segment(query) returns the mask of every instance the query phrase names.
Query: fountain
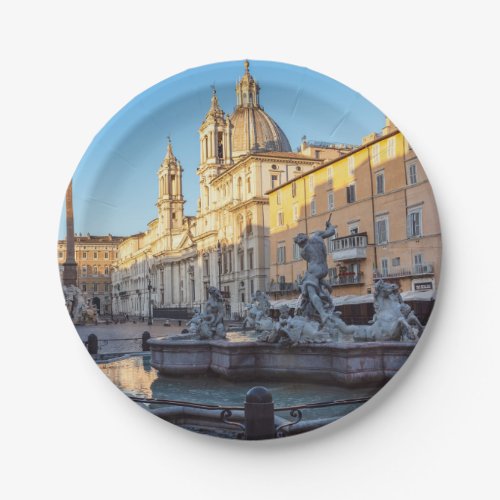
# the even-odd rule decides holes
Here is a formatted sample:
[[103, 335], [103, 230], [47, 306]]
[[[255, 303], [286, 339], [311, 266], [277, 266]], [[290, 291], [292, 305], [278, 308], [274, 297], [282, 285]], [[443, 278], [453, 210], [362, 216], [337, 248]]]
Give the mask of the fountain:
[[167, 339], [152, 339], [148, 341], [152, 352], [152, 365], [165, 375], [188, 375], [212, 372], [231, 380], [274, 380], [315, 381], [350, 386], [383, 384], [396, 373], [411, 353], [424, 329], [410, 307], [403, 301], [396, 285], [379, 280], [374, 287], [374, 316], [368, 325], [347, 325], [335, 309], [329, 284], [325, 280], [328, 272], [326, 251], [324, 240], [336, 232], [329, 219], [324, 230], [307, 235], [300, 233], [294, 239], [300, 248], [301, 257], [307, 262], [307, 270], [300, 286], [301, 296], [297, 314], [290, 316], [287, 306], [281, 307], [278, 321], [270, 317], [271, 302], [263, 291], [257, 291], [248, 307], [243, 329], [257, 332], [258, 338], [242, 342], [232, 342], [224, 327], [222, 294], [211, 286], [204, 313], [200, 312], [190, 321], [188, 334]]

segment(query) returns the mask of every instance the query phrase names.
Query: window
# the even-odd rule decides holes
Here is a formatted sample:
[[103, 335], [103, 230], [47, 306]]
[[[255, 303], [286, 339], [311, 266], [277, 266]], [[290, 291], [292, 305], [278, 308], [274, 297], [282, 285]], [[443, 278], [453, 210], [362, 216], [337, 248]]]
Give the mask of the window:
[[83, 252], [82, 255], [82, 257], [83, 259], [87, 259], [87, 252]]
[[247, 255], [248, 269], [252, 270], [254, 265], [253, 258], [253, 249], [249, 249], [247, 252]]
[[232, 272], [232, 252], [233, 254], [232, 250], [229, 250], [228, 253], [228, 272]]
[[372, 161], [373, 165], [376, 165], [380, 163], [380, 144], [378, 143], [372, 146]]
[[354, 176], [355, 168], [355, 159], [353, 155], [352, 155], [348, 157], [348, 175], [350, 176]]
[[293, 182], [291, 187], [292, 193], [292, 197], [296, 197], [296, 182]]
[[286, 251], [285, 242], [280, 242], [279, 244], [278, 242], [277, 253], [277, 264], [281, 264], [285, 263], [286, 259]]
[[295, 204], [293, 206], [293, 220], [296, 221], [297, 221], [299, 217], [299, 213], [298, 206], [299, 205]]
[[329, 167], [327, 171], [327, 180], [329, 184], [333, 184], [333, 167]]
[[278, 191], [276, 197], [277, 204], [281, 204], [281, 191]]
[[99, 284], [95, 283], [93, 285], [93, 291], [96, 292], [98, 291], [98, 285]]
[[278, 226], [283, 226], [284, 224], [284, 215], [281, 211], [277, 213], [278, 217], [277, 222]]
[[255, 291], [254, 286], [254, 281], [252, 278], [250, 281], [250, 291], [251, 295], [253, 295]]
[[317, 211], [316, 203], [316, 199], [313, 198], [311, 201], [310, 205], [311, 215], [316, 215]]
[[82, 275], [85, 276], [87, 275], [87, 266], [85, 265], [83, 266], [82, 267]]
[[253, 233], [252, 215], [251, 212], [247, 213], [247, 219], [246, 230], [247, 236], [249, 236], [253, 234]]
[[310, 191], [314, 191], [314, 179], [313, 175], [310, 175], [309, 178], [309, 189]]
[[244, 254], [242, 250], [239, 255], [240, 259], [240, 271], [243, 271], [245, 267], [244, 264]]
[[107, 265], [104, 270], [104, 274], [107, 275], [109, 275], [109, 268]]
[[383, 172], [378, 172], [376, 175], [376, 194], [384, 194], [385, 190], [385, 181], [384, 172], [382, 171]]
[[346, 191], [347, 189], [347, 203], [352, 203], [356, 201], [356, 195], [355, 188], [355, 184], [350, 184], [352, 185], [347, 186]]
[[238, 232], [239, 236], [243, 236], [243, 228], [244, 220], [243, 215], [240, 214], [238, 217]]
[[349, 235], [358, 234], [359, 230], [359, 226], [357, 222], [355, 223], [349, 223], [347, 229], [348, 229], [348, 233]]
[[98, 270], [97, 266], [93, 266], [93, 274], [96, 275], [98, 274]]
[[390, 159], [394, 158], [396, 155], [396, 141], [395, 137], [391, 137], [387, 142], [387, 147], [386, 151], [387, 155], [387, 158]]
[[387, 276], [388, 274], [388, 260], [385, 258], [384, 257], [381, 261], [381, 272], [382, 276]]
[[409, 165], [407, 170], [408, 182], [409, 186], [417, 183], [417, 167], [415, 163], [413, 163]]
[[109, 290], [109, 283], [105, 283], [104, 288], [107, 293]]
[[335, 235], [331, 237], [330, 237], [328, 241], [328, 251], [329, 253], [333, 253], [335, 248], [335, 239], [336, 239]]
[[83, 283], [82, 286], [82, 291], [85, 292], [87, 291], [87, 287], [86, 283]]
[[93, 255], [94, 260], [97, 260], [98, 258], [98, 253], [96, 252], [94, 252]]
[[392, 267], [399, 267], [400, 265], [400, 257], [397, 257], [392, 259]]
[[334, 208], [334, 195], [333, 191], [329, 191], [327, 196], [328, 204], [328, 210], [333, 210]]
[[278, 175], [274, 174], [272, 175], [271, 176], [271, 189], [273, 189], [278, 186]]
[[239, 177], [237, 183], [237, 196], [238, 200], [241, 200], [242, 198], [242, 181], [241, 177]]
[[251, 193], [251, 178], [249, 177], [247, 177], [247, 193]]
[[408, 211], [407, 224], [407, 232], [409, 238], [414, 238], [421, 237], [423, 233], [422, 232], [422, 208], [420, 207], [418, 208], [412, 209]]
[[60, 259], [63, 258], [63, 252], [58, 252], [58, 256]]
[[105, 259], [109, 259], [109, 253], [107, 252], [105, 252], [104, 257]]
[[294, 241], [293, 246], [293, 256], [294, 260], [299, 260], [301, 259], [300, 250], [300, 246], [296, 243]]
[[388, 220], [386, 216], [380, 217], [376, 219], [376, 243], [379, 245], [386, 244], [388, 241]]
[[320, 159], [320, 150], [315, 150], [314, 155], [315, 153], [315, 159]]
[[414, 257], [414, 261], [415, 271], [420, 272], [422, 271], [423, 263], [423, 259], [422, 254], [415, 254]]

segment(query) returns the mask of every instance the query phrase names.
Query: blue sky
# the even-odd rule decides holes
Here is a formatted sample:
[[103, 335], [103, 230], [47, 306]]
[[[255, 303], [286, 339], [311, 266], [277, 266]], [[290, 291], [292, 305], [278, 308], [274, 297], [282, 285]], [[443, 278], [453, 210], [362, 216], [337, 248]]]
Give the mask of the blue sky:
[[[175, 154], [184, 167], [183, 182], [186, 215], [195, 215], [199, 186], [196, 171], [199, 160], [198, 130], [210, 104], [211, 85], [215, 85], [221, 106], [226, 113], [231, 113], [235, 105], [235, 84], [244, 72], [243, 60], [205, 66], [189, 70], [161, 82], [137, 96], [119, 111], [95, 137], [79, 164], [73, 178], [73, 200], [76, 232], [96, 234], [130, 235], [145, 230], [148, 222], [156, 217], [157, 178], [156, 173], [165, 155], [168, 134], [171, 138]], [[299, 145], [304, 134], [311, 140], [359, 144], [363, 136], [384, 126], [384, 115], [363, 97], [335, 80], [305, 68], [281, 63], [250, 61], [250, 71], [261, 87], [260, 102], [263, 107], [285, 132], [294, 151]], [[61, 218], [60, 239], [65, 237], [64, 218]]]

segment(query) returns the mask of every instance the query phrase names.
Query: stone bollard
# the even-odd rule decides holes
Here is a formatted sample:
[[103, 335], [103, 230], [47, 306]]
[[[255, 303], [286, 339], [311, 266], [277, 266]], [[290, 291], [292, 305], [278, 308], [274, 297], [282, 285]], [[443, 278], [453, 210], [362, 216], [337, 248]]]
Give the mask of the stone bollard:
[[274, 403], [270, 392], [266, 387], [258, 386], [249, 390], [246, 396], [245, 407], [245, 439], [250, 440], [270, 439], [275, 437], [274, 414]]
[[149, 343], [148, 345], [148, 341], [151, 337], [150, 333], [148, 331], [144, 331], [142, 335], [142, 351], [146, 351], [150, 350]]
[[92, 355], [96, 355], [98, 352], [98, 339], [96, 335], [94, 334], [89, 334], [87, 341], [87, 348], [88, 352]]

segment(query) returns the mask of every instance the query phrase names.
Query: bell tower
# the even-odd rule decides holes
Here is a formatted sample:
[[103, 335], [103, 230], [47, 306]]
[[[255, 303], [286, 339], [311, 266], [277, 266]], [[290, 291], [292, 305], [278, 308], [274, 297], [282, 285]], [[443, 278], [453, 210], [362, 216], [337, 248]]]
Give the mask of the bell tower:
[[206, 212], [210, 210], [210, 203], [212, 196], [210, 184], [211, 180], [219, 174], [223, 169], [232, 164], [231, 138], [232, 126], [229, 116], [224, 113], [219, 103], [215, 87], [212, 87], [211, 105], [199, 130], [200, 142], [200, 164], [197, 172], [200, 177], [200, 208], [202, 213]]
[[178, 230], [182, 230], [184, 217], [183, 206], [185, 202], [182, 192], [182, 175], [183, 169], [179, 161], [174, 155], [171, 141], [169, 136], [168, 141], [168, 146], [166, 155], [157, 173], [158, 179], [158, 199], [157, 204], [159, 220], [159, 231], [161, 235]]

